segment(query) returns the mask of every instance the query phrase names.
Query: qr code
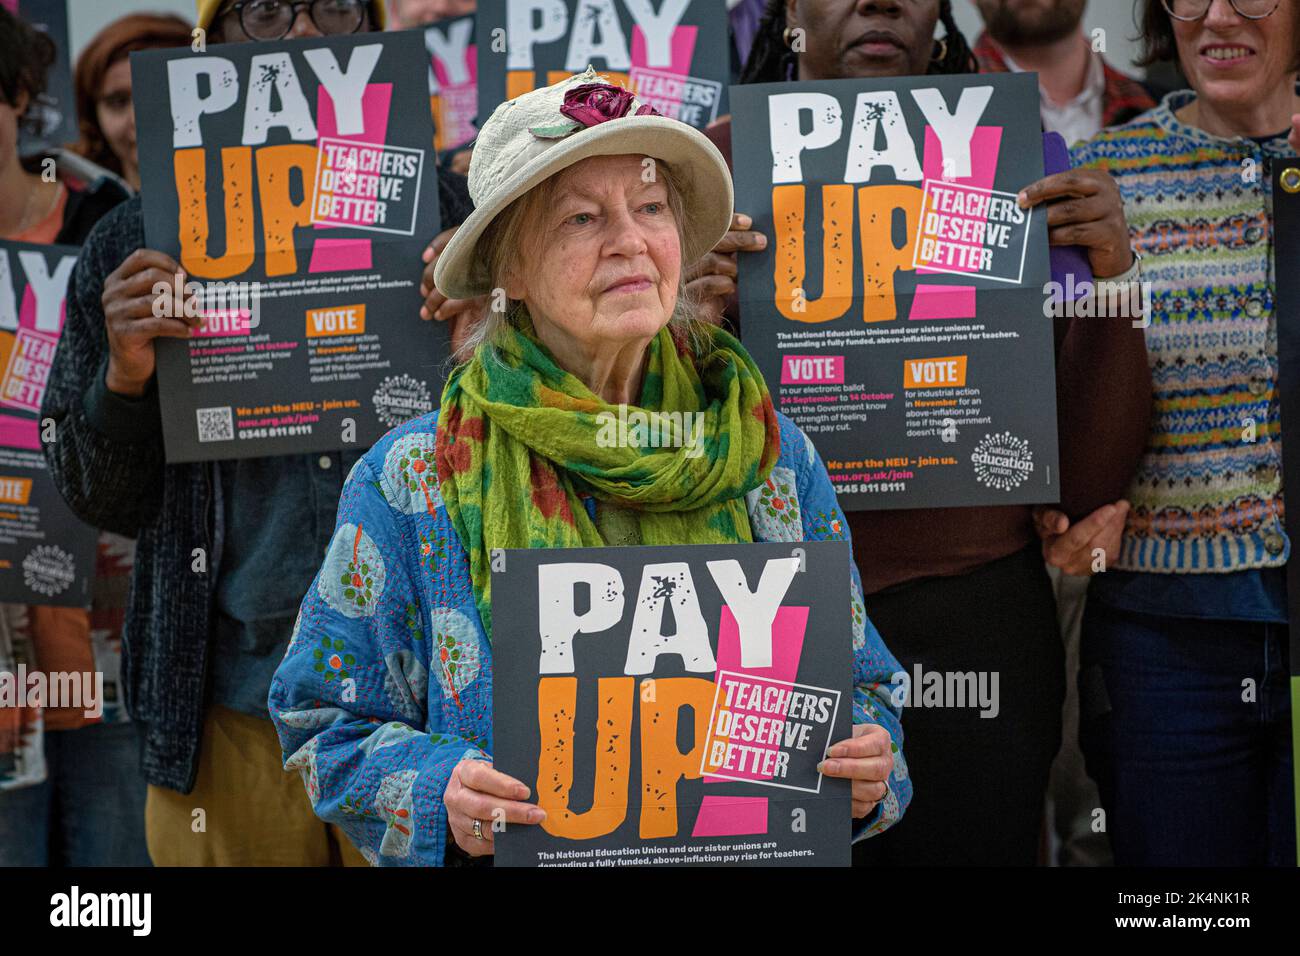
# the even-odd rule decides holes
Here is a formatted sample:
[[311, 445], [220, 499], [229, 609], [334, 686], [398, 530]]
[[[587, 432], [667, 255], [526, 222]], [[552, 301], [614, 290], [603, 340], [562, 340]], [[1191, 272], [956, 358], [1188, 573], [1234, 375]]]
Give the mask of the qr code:
[[198, 441], [202, 443], [222, 441], [230, 441], [234, 439], [232, 411], [228, 405], [224, 407], [201, 408], [196, 410], [198, 431]]

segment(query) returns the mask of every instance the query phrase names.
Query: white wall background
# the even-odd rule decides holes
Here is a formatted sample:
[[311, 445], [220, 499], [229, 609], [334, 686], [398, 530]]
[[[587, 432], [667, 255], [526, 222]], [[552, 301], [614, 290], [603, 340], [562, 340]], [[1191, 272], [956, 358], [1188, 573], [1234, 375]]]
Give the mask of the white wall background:
[[[143, 11], [173, 12], [193, 21], [195, 13], [194, 0], [69, 0], [70, 22], [70, 43], [74, 59], [84, 45], [107, 23], [128, 13]], [[1112, 64], [1139, 75], [1142, 71], [1132, 65], [1138, 49], [1132, 38], [1137, 31], [1133, 13], [1136, 0], [1089, 0], [1085, 21], [1085, 29], [1101, 28], [1105, 30], [1107, 55]], [[960, 27], [972, 43], [980, 31], [980, 18], [972, 0], [954, 0], [954, 11]]]
[[130, 13], [143, 12], [157, 12], [178, 14], [191, 23], [195, 18], [196, 9], [194, 0], [68, 0], [69, 18], [69, 40], [73, 63], [82, 49], [98, 31], [112, 21]]
[[[1134, 75], [1141, 76], [1145, 70], [1133, 64], [1139, 53], [1139, 44], [1132, 39], [1138, 32], [1134, 13], [1137, 0], [1088, 0], [1084, 21], [1084, 29], [1090, 33], [1095, 28], [1103, 28], [1106, 45], [1106, 57], [1113, 66]], [[981, 29], [981, 20], [973, 0], [954, 0], [954, 14], [962, 31], [973, 44]]]

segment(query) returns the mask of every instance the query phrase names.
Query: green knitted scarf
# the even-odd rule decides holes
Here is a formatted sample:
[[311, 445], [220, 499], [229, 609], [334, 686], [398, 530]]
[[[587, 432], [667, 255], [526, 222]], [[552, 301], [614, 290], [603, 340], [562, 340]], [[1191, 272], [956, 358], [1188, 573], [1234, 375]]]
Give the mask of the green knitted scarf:
[[436, 459], [442, 499], [468, 556], [475, 598], [487, 633], [491, 637], [490, 556], [495, 549], [591, 547], [606, 544], [580, 499], [588, 496], [634, 512], [644, 545], [735, 543], [753, 540], [743, 496], [766, 479], [779, 455], [779, 424], [766, 384], [750, 356], [732, 336], [712, 326], [700, 326], [704, 345], [696, 352], [685, 335], [662, 329], [651, 342], [639, 407], [610, 406], [564, 369], [529, 332], [509, 327], [496, 344], [496, 357], [486, 347], [452, 373], [442, 395], [437, 432]]

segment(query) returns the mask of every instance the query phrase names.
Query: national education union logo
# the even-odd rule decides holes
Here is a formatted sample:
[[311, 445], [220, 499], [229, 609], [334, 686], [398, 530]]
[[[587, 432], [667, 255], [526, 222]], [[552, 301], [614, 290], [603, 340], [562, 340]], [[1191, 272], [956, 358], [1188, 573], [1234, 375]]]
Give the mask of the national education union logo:
[[1028, 442], [1004, 431], [996, 434], [985, 434], [972, 453], [971, 458], [977, 479], [987, 487], [1003, 490], [1012, 490], [1027, 481], [1034, 470], [1033, 455]]
[[389, 376], [382, 380], [371, 399], [378, 419], [387, 427], [394, 427], [404, 422], [428, 413], [433, 410], [433, 401], [428, 385], [406, 374]]
[[60, 594], [72, 584], [76, 577], [74, 556], [55, 545], [38, 545], [21, 561], [26, 586], [34, 592], [50, 597]]

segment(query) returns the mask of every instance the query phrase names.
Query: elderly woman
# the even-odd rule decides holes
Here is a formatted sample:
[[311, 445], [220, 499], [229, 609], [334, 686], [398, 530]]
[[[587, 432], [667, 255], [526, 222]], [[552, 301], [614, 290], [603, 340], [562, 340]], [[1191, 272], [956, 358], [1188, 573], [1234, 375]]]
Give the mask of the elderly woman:
[[[715, 246], [732, 219], [732, 190], [724, 160], [701, 134], [644, 106], [590, 72], [499, 106], [480, 132], [469, 177], [476, 210], [438, 257], [436, 283], [450, 297], [495, 294], [500, 308], [481, 329], [472, 359], [451, 374], [438, 412], [394, 429], [358, 463], [343, 491], [334, 541], [304, 602], [290, 647], [272, 685], [269, 702], [290, 769], [300, 769], [317, 814], [341, 827], [373, 863], [434, 864], [493, 853], [491, 821], [499, 807], [510, 824], [537, 824], [544, 816], [524, 784], [492, 768], [492, 664], [489, 555], [496, 548], [727, 543], [840, 537], [845, 523], [822, 464], [807, 437], [774, 410], [766, 385], [745, 350], [727, 333], [696, 321], [682, 292], [683, 265]], [[911, 796], [904, 763], [891, 758], [903, 735], [887, 684], [899, 667], [863, 613], [855, 571], [854, 736], [831, 747], [823, 772], [851, 779], [856, 838], [882, 830], [897, 821]], [[648, 410], [704, 413], [704, 451], [607, 447], [596, 439], [600, 414], [622, 403]], [[771, 478], [791, 487], [802, 519], [781, 521], [746, 507], [746, 496]]]
[[1151, 323], [1145, 332], [1152, 369], [1152, 428], [1127, 494], [1132, 503], [1116, 562], [1091, 582], [1082, 636], [1081, 738], [1090, 771], [1099, 784], [1117, 865], [1296, 865], [1288, 627], [1284, 566], [1292, 550], [1283, 512], [1274, 276], [1288, 250], [1274, 249], [1272, 166], [1300, 145], [1297, 87], [1298, 0], [1144, 0], [1143, 25], [1148, 61], [1176, 58], [1192, 89], [1169, 94], [1155, 110], [1075, 148], [1078, 164], [1109, 171], [1117, 180], [1145, 277], [1153, 286]]

